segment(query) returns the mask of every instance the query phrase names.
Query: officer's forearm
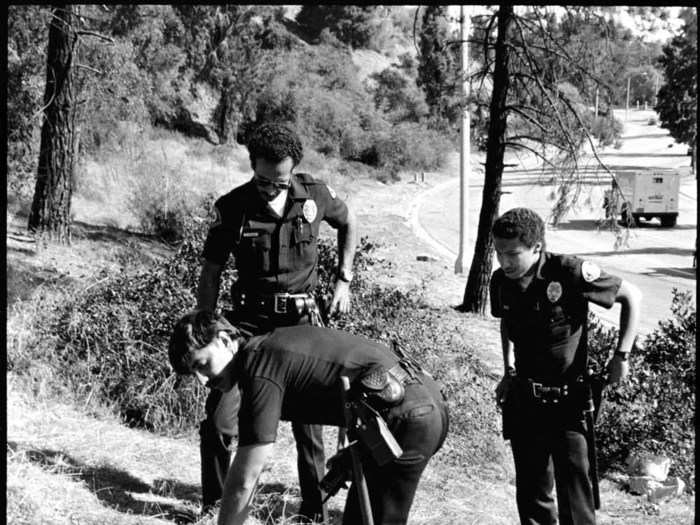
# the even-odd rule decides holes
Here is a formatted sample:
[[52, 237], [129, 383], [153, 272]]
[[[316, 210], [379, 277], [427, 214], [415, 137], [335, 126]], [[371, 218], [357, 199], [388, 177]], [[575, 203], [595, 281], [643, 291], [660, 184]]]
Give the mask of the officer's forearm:
[[205, 260], [202, 268], [198, 284], [197, 297], [197, 308], [213, 311], [215, 310], [218, 298], [220, 285], [220, 280], [223, 267]]
[[621, 304], [618, 350], [626, 353], [631, 351], [637, 333], [640, 316], [641, 299], [642, 295], [640, 289], [628, 282], [623, 281], [620, 287], [616, 301]]
[[348, 272], [352, 271], [352, 266], [355, 252], [357, 245], [357, 227], [355, 214], [352, 209], [348, 208], [348, 219], [346, 225], [340, 227], [337, 232], [338, 252], [339, 256], [338, 267], [340, 271], [344, 270]]
[[503, 358], [504, 368], [504, 373], [507, 373], [510, 368], [514, 368], [514, 350], [512, 341], [509, 338], [506, 324], [504, 319], [501, 319], [500, 326], [500, 331], [502, 347]]

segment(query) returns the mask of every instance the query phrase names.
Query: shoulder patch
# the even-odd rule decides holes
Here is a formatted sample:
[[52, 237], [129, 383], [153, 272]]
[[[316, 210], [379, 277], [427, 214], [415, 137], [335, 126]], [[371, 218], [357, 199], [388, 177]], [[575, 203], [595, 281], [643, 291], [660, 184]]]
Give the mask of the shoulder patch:
[[581, 271], [583, 279], [587, 282], [592, 282], [599, 278], [601, 274], [601, 270], [597, 265], [589, 261], [583, 261], [581, 267]]
[[326, 183], [326, 186], [333, 200], [334, 199], [338, 196], [337, 195], [336, 192], [328, 185]]
[[209, 216], [210, 224], [210, 228], [213, 228], [222, 224], [222, 216], [218, 206], [214, 205], [211, 210]]

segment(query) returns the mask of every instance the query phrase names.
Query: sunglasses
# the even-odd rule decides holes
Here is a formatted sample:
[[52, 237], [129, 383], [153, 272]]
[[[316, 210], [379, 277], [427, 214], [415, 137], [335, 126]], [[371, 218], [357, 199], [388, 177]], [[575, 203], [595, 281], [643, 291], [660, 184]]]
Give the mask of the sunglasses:
[[289, 189], [291, 182], [275, 182], [265, 179], [257, 177], [254, 177], [254, 181], [257, 186], [267, 188], [272, 187], [277, 190], [283, 191]]

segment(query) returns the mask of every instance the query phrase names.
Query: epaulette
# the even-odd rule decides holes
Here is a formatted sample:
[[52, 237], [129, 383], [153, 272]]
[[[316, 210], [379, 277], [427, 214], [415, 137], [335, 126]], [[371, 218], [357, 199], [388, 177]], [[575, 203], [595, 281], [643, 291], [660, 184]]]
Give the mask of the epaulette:
[[320, 184], [323, 182], [314, 178], [310, 175], [306, 173], [295, 173], [294, 175], [298, 177], [299, 178], [301, 183], [305, 185], [313, 185]]

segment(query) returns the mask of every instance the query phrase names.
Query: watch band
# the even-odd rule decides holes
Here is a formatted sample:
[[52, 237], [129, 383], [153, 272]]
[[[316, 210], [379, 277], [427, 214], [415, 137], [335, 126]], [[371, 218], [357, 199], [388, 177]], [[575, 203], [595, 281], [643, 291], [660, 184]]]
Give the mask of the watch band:
[[623, 352], [619, 350], [617, 350], [614, 352], [614, 356], [616, 356], [625, 361], [627, 360], [629, 356], [629, 352]]

